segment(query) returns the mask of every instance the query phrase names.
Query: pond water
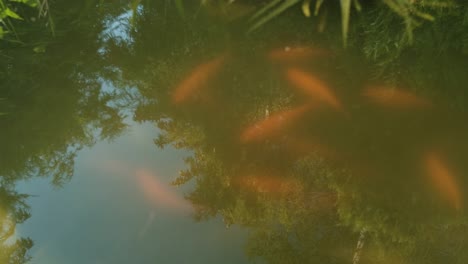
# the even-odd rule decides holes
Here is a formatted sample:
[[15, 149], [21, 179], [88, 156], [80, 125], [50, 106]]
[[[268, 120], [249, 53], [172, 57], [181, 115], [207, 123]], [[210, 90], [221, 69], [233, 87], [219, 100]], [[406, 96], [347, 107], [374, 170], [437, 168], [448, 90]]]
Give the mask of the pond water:
[[0, 47], [0, 182], [0, 263], [411, 263], [466, 263], [468, 259], [467, 175], [468, 169], [468, 7], [463, 1], [407, 1], [333, 2], [288, 0], [282, 1], [133, 1], [131, 5], [91, 0], [73, 4], [59, 0], [41, 5], [11, 2], [6, 6], [22, 17], [21, 22], [8, 12]]

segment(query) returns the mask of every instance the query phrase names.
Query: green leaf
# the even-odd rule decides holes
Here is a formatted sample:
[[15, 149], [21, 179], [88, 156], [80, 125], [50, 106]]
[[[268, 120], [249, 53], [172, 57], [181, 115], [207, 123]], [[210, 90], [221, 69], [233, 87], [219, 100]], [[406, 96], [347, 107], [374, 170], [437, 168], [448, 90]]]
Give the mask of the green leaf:
[[350, 12], [351, 4], [351, 0], [340, 0], [341, 7], [342, 23], [342, 32], [343, 44], [346, 48], [347, 42], [347, 38], [349, 23]]
[[357, 11], [360, 12], [362, 9], [362, 7], [359, 1], [360, 0], [353, 0], [354, 5]]
[[310, 4], [311, 0], [304, 0], [302, 5], [302, 9], [303, 13], [306, 17], [310, 17], [311, 15], [310, 8]]
[[[3, 27], [0, 26], [0, 39], [3, 39], [4, 33], [5, 33]], [[2, 99], [1, 97], [0, 100]]]
[[20, 20], [24, 20], [21, 17], [9, 8], [4, 9], [0, 14], [0, 17], [5, 18], [5, 17], [9, 17]]
[[417, 16], [423, 19], [431, 21], [434, 21], [435, 19], [432, 15], [418, 11], [419, 10], [413, 10], [412, 13], [413, 13]]
[[8, 1], [13, 2], [22, 3], [31, 7], [36, 7], [38, 4], [39, 3], [35, 0], [10, 0]]
[[316, 16], [318, 15], [320, 8], [324, 1], [325, 0], [317, 0], [315, 5], [315, 9], [314, 14]]

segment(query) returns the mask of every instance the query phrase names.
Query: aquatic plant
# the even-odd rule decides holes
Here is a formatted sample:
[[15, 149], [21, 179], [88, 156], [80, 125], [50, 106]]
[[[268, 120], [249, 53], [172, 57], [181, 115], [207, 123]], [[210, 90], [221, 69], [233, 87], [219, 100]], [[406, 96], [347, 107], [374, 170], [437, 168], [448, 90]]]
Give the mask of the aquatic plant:
[[[27, 13], [27, 8], [35, 8], [38, 12], [37, 19], [46, 18], [47, 18], [47, 26], [50, 30], [53, 36], [55, 33], [55, 29], [54, 22], [50, 14], [50, 10], [48, 0], [0, 0], [0, 39], [4, 39], [5, 35], [12, 33], [15, 35], [14, 41], [20, 41], [19, 37], [15, 29], [14, 20], [24, 20], [22, 13]], [[32, 18], [30, 22], [34, 22], [37, 18]]]
[[[432, 9], [451, 8], [456, 7], [455, 1], [446, 0], [424, 0], [420, 1], [408, 0], [382, 0], [378, 2], [385, 4], [384, 6], [400, 16], [404, 23], [406, 36], [409, 43], [413, 43], [413, 32], [415, 28], [419, 26], [425, 21], [434, 21], [435, 17], [428, 12]], [[302, 1], [301, 10], [306, 17], [311, 17], [311, 0], [271, 0], [261, 7], [258, 10], [250, 19], [252, 23], [248, 32], [253, 32], [291, 7], [298, 6]], [[350, 23], [351, 10], [353, 9], [357, 12], [361, 12], [365, 9], [372, 9], [375, 3], [371, 2], [367, 2], [364, 6], [357, 0], [340, 0], [341, 24], [343, 45], [346, 46], [347, 42]], [[327, 9], [334, 9], [335, 1], [316, 0], [313, 15], [317, 16], [322, 12], [327, 12]], [[379, 6], [377, 8], [383, 8]]]

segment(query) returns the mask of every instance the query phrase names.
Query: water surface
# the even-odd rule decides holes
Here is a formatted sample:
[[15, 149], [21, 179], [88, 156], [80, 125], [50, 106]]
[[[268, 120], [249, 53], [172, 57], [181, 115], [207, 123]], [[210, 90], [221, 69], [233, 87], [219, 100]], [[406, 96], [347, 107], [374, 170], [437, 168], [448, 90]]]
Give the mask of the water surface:
[[[26, 15], [33, 9], [17, 9], [25, 18], [24, 24], [14, 22], [18, 36], [7, 34], [0, 47], [5, 57], [0, 66], [0, 243], [0, 263], [118, 263], [466, 263], [467, 228], [466, 203], [468, 141], [467, 136], [468, 31], [466, 3], [454, 1], [442, 6], [408, 2], [410, 20], [405, 20], [381, 1], [362, 3], [361, 13], [352, 8], [349, 28], [344, 42], [340, 6], [326, 2], [317, 15], [308, 18], [302, 1], [270, 1], [275, 6], [263, 12], [269, 1], [212, 1], [193, 2], [137, 1], [130, 7], [116, 3], [50, 3], [55, 26], [52, 31], [47, 16], [38, 17], [42, 27]], [[428, 22], [426, 13], [438, 18]]]

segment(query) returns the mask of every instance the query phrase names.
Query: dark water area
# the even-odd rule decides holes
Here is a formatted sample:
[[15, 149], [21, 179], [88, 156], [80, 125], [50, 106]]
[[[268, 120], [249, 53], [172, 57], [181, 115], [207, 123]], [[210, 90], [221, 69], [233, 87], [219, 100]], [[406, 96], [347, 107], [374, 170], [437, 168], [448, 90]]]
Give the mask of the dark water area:
[[79, 3], [60, 1], [1, 2], [2, 32], [0, 36], [0, 257], [0, 263], [383, 263], [466, 263], [468, 240], [467, 196], [468, 176], [468, 5], [462, 1], [345, 1], [336, 2], [299, 0], [269, 1], [134, 1], [130, 4], [90, 0]]

